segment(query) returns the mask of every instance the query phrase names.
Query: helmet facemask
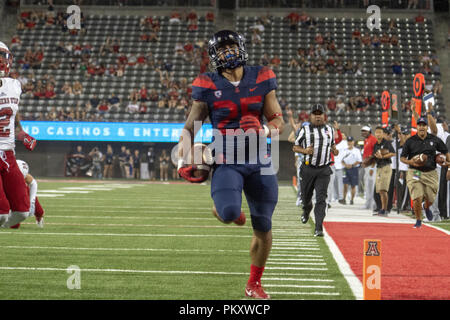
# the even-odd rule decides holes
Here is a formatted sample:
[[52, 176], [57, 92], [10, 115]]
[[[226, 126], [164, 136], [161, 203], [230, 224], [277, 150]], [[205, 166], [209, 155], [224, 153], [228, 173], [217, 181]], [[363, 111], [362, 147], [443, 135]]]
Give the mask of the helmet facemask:
[[0, 77], [7, 77], [9, 74], [12, 63], [12, 55], [10, 52], [3, 49], [0, 49]]
[[245, 65], [248, 59], [248, 55], [245, 49], [245, 41], [243, 37], [237, 33], [231, 32], [228, 35], [225, 31], [225, 36], [219, 32], [210, 40], [208, 45], [209, 49], [208, 51], [210, 59], [210, 63], [213, 69], [220, 71], [224, 69], [234, 69], [240, 66]]

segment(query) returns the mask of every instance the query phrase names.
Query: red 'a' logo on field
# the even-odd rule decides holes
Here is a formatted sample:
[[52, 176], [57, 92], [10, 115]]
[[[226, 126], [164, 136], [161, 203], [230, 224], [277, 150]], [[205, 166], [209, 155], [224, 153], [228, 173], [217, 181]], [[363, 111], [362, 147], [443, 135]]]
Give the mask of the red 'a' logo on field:
[[380, 254], [377, 247], [377, 242], [373, 241], [369, 241], [368, 244], [368, 248], [366, 253], [364, 254], [367, 256], [379, 256]]

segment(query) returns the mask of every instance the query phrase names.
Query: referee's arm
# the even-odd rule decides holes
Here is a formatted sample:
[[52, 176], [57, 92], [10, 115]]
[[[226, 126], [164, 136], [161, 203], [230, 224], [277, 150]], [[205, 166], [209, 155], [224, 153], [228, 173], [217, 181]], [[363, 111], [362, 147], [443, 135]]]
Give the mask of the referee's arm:
[[313, 154], [314, 150], [312, 146], [310, 146], [307, 148], [303, 148], [300, 146], [302, 143], [305, 137], [305, 128], [303, 127], [301, 128], [296, 140], [295, 139], [295, 144], [292, 149], [294, 151], [292, 152], [301, 153], [306, 155], [310, 155]]

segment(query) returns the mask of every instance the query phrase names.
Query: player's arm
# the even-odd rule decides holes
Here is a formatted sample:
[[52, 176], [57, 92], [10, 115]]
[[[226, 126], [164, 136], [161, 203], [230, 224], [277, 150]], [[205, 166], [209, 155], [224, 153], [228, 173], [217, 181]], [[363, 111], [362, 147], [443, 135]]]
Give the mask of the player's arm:
[[30, 214], [34, 214], [35, 208], [36, 197], [38, 189], [38, 185], [37, 182], [32, 175], [28, 174], [27, 174], [25, 178], [25, 181], [29, 187], [30, 207]]
[[277, 130], [279, 135], [283, 132], [285, 123], [284, 122], [282, 111], [278, 101], [276, 97], [276, 91], [272, 90], [265, 96], [263, 110], [264, 115], [268, 121], [267, 127], [269, 132], [267, 135], [270, 138], [272, 130]]
[[205, 177], [193, 177], [194, 170], [194, 166], [185, 164], [187, 155], [193, 148], [194, 140], [195, 136], [200, 129], [203, 121], [205, 120], [208, 115], [208, 107], [206, 103], [201, 101], [195, 100], [192, 105], [191, 110], [189, 113], [188, 118], [185, 124], [181, 134], [178, 146], [178, 163], [177, 170], [179, 175], [186, 180], [191, 182], [198, 183], [205, 181]]
[[17, 112], [15, 118], [15, 135], [17, 140], [22, 141], [26, 148], [31, 151], [35, 148], [36, 144], [36, 139], [35, 139], [26, 133], [23, 129], [21, 125], [19, 112]]
[[187, 151], [191, 150], [194, 143], [194, 138], [200, 128], [201, 130], [201, 125], [208, 115], [208, 107], [206, 103], [201, 101], [195, 100], [193, 103], [180, 137], [178, 154], [180, 159], [184, 158], [187, 154]]

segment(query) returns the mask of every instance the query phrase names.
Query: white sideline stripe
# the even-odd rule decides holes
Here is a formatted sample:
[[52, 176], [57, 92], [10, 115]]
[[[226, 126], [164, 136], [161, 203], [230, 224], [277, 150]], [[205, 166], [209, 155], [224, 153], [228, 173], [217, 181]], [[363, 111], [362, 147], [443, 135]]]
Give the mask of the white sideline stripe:
[[327, 268], [318, 268], [300, 267], [266, 267], [265, 270], [308, 270], [325, 271], [329, 269]]
[[232, 235], [234, 234], [226, 235], [219, 235], [213, 234], [215, 235], [195, 234], [125, 234], [103, 233], [69, 233], [35, 232], [20, 232], [0, 231], [0, 235], [6, 234], [10, 234], [21, 235], [21, 234], [28, 235], [47, 235], [66, 236], [70, 235], [75, 236], [106, 236], [129, 237], [222, 237], [243, 238], [252, 238], [252, 235]]
[[263, 287], [277, 287], [284, 288], [282, 287], [289, 288], [312, 288], [329, 289], [335, 289], [335, 286], [319, 285], [303, 285], [285, 284], [264, 284]]
[[347, 281], [354, 295], [357, 300], [363, 300], [363, 289], [362, 284], [358, 278], [353, 272], [350, 266], [344, 257], [339, 248], [334, 241], [328, 234], [326, 231], [326, 228], [324, 228], [324, 239], [330, 250], [337, 264], [340, 271], [344, 277]]
[[57, 193], [68, 194], [77, 193], [84, 194], [91, 193], [91, 191], [74, 191], [56, 190], [49, 190], [41, 189], [40, 192], [43, 193]]
[[274, 245], [281, 247], [319, 247], [319, 245], [315, 243], [274, 243]]
[[[138, 270], [116, 269], [94, 269], [84, 268], [79, 271], [88, 272], [107, 272], [130, 273], [152, 273], [165, 274], [163, 273], [172, 274], [202, 274], [209, 275], [207, 274], [214, 275], [248, 275], [248, 272], [223, 272], [217, 271], [219, 272], [207, 271], [197, 271], [181, 270], [177, 271], [171, 270]], [[67, 271], [69, 268], [61, 268], [39, 267], [4, 267], [0, 266], [0, 270], [14, 270], [37, 271]]]
[[50, 198], [64, 197], [64, 194], [42, 194], [38, 192], [37, 195], [37, 196], [41, 198], [44, 197], [52, 197]]
[[326, 263], [314, 262], [288, 262], [270, 261], [270, 259], [267, 263], [267, 264], [274, 265], [326, 265]]
[[262, 280], [267, 281], [291, 281], [310, 282], [334, 282], [334, 280], [330, 279], [326, 279], [308, 278], [287, 278], [269, 277], [265, 278], [263, 275]]
[[276, 294], [285, 295], [316, 295], [333, 296], [339, 296], [340, 294], [341, 293], [333, 292], [329, 293], [325, 292], [269, 292], [269, 291], [266, 293], [274, 295]]
[[[87, 209], [100, 208], [111, 208], [112, 207], [120, 209], [142, 209], [142, 205], [132, 206], [120, 206], [114, 205], [104, 206], [92, 205], [82, 206], [78, 204], [79, 205], [70, 205], [66, 204], [62, 205], [47, 204], [46, 207], [57, 208], [69, 208], [84, 209], [89, 208]], [[181, 209], [185, 211], [197, 211], [198, 209], [211, 210], [211, 207], [191, 207], [187, 208], [186, 206], [182, 207], [175, 207], [171, 206], [170, 209], [174, 209], [178, 210]], [[147, 210], [151, 212], [151, 209], [167, 209], [167, 207], [165, 206], [150, 206], [152, 207]]]
[[83, 250], [90, 251], [157, 251], [180, 252], [221, 252], [242, 253], [248, 253], [248, 250], [230, 250], [218, 249], [214, 250], [200, 249], [176, 249], [154, 248], [98, 248], [76, 247], [60, 247], [38, 246], [0, 246], [0, 248], [11, 249], [35, 249], [58, 250], [76, 250], [85, 251]]

